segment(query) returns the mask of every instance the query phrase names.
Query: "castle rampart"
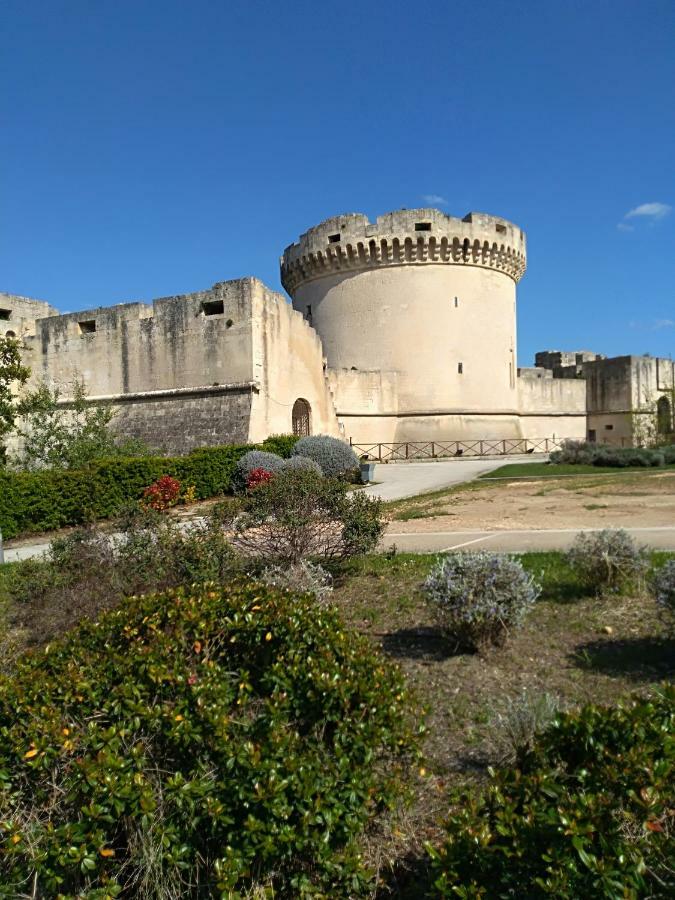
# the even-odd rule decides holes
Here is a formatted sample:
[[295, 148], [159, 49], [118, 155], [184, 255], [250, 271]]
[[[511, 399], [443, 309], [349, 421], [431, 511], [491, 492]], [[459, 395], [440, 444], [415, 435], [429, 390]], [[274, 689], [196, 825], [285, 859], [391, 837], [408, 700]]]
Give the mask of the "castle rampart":
[[481, 266], [503, 272], [517, 282], [524, 273], [526, 265], [526, 241], [523, 231], [506, 220], [474, 211], [460, 220], [433, 209], [398, 210], [379, 217], [372, 224], [364, 214], [350, 214], [331, 218], [310, 229], [296, 243], [287, 247], [281, 260], [281, 279], [286, 290], [293, 296], [300, 284], [336, 271], [355, 270], [368, 267], [431, 263], [464, 266]]

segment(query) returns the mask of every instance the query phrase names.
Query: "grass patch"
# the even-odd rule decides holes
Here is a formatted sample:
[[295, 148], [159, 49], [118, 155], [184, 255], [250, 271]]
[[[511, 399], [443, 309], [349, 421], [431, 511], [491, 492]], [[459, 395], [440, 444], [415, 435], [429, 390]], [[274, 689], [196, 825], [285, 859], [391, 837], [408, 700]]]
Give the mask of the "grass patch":
[[631, 473], [654, 474], [659, 472], [675, 470], [675, 465], [670, 465], [652, 468], [636, 466], [622, 468], [575, 464], [555, 464], [546, 462], [508, 464], [479, 476], [479, 480], [486, 480], [502, 478], [548, 477], [552, 478], [573, 475], [596, 475], [600, 474], [615, 475], [622, 473]]
[[[560, 707], [575, 708], [588, 702], [613, 703], [636, 689], [648, 693], [659, 683], [675, 675], [675, 642], [665, 634], [659, 614], [652, 599], [620, 596], [601, 600], [583, 587], [561, 552], [521, 554], [522, 565], [542, 583], [542, 596], [520, 630], [513, 630], [505, 647], [491, 651], [485, 656], [452, 652], [437, 631], [420, 589], [422, 582], [440, 554], [379, 554], [356, 560], [341, 568], [336, 578], [334, 598], [352, 627], [369, 636], [400, 664], [420, 701], [428, 709], [425, 760], [426, 775], [418, 789], [414, 807], [405, 814], [405, 843], [396, 852], [400, 861], [391, 880], [396, 896], [411, 899], [423, 896], [424, 870], [423, 840], [438, 840], [438, 822], [447, 812], [447, 789], [481, 784], [487, 777], [488, 766], [498, 765], [504, 757], [504, 735], [496, 717], [508, 699], [517, 699], [525, 690], [530, 695], [550, 694]], [[653, 553], [652, 564], [661, 565], [675, 554]]]

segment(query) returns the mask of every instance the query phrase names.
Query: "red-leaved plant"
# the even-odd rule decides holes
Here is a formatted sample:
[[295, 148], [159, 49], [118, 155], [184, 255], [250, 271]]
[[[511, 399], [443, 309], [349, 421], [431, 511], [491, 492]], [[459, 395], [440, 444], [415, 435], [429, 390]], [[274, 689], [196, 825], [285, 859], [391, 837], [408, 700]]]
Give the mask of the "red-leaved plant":
[[272, 478], [273, 474], [261, 467], [252, 470], [248, 475], [246, 483], [247, 487], [249, 490], [253, 489], [259, 485], [269, 482]]
[[181, 487], [180, 482], [176, 479], [168, 475], [164, 475], [143, 491], [143, 502], [154, 510], [162, 511], [172, 506], [177, 502], [180, 495]]

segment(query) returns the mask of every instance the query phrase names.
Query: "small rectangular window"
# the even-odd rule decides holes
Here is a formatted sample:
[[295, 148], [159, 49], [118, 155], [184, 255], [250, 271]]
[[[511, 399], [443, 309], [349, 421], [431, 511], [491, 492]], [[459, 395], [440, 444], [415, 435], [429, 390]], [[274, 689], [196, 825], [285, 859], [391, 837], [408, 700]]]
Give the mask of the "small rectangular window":
[[339, 234], [329, 235], [328, 239], [329, 243], [335, 243], [340, 241], [341, 239], [341, 234], [337, 233]]
[[614, 429], [614, 425], [612, 424], [606, 424], [605, 427], [606, 430], [610, 431]]
[[91, 334], [96, 332], [96, 320], [86, 320], [78, 322], [79, 330], [80, 334]]
[[0, 309], [0, 320], [9, 320], [11, 316], [11, 310], [7, 309]]
[[415, 226], [415, 231], [431, 231], [431, 223], [416, 223]]
[[457, 308], [458, 306], [458, 297], [454, 297], [454, 307]]
[[458, 370], [458, 374], [463, 374], [463, 363], [461, 362], [459, 362], [457, 372]]
[[213, 301], [203, 301], [201, 305], [202, 311], [205, 316], [224, 315], [224, 300], [215, 300]]
[[596, 441], [596, 430], [594, 429], [589, 429], [588, 434], [588, 438], [589, 442], [595, 443]]
[[506, 233], [507, 229], [505, 225], [501, 224], [496, 224], [496, 231], [499, 233]]

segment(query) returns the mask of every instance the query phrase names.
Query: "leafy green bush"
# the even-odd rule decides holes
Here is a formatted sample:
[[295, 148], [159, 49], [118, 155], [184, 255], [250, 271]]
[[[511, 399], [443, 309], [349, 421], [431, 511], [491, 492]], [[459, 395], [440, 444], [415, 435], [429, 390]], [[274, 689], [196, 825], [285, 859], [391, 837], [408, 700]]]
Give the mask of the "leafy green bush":
[[245, 491], [248, 485], [249, 476], [256, 470], [260, 469], [272, 474], [280, 470], [283, 462], [282, 458], [273, 453], [254, 449], [247, 452], [241, 456], [236, 465], [232, 478], [232, 485], [235, 492], [240, 492]]
[[114, 516], [124, 504], [141, 498], [144, 490], [164, 474], [175, 477], [184, 485], [194, 486], [196, 499], [206, 499], [230, 490], [232, 475], [238, 459], [251, 450], [250, 446], [229, 446], [197, 449], [185, 457], [166, 458], [162, 457], [123, 458], [100, 461], [82, 470], [60, 470], [25, 473], [0, 469], [0, 529], [6, 539], [24, 533], [49, 530]]
[[304, 456], [314, 460], [319, 466], [324, 475], [330, 478], [343, 477], [353, 477], [359, 468], [359, 460], [352, 448], [342, 440], [324, 435], [302, 437], [293, 448], [293, 455]]
[[509, 628], [519, 625], [538, 597], [540, 589], [518, 560], [490, 552], [465, 552], [449, 554], [442, 558], [432, 570], [424, 583], [423, 588], [438, 623], [445, 634], [456, 646], [479, 651], [491, 646], [504, 644]]
[[341, 559], [368, 552], [376, 546], [384, 527], [381, 501], [357, 492], [350, 493], [342, 480], [325, 478], [314, 471], [292, 470], [279, 471], [270, 481], [260, 484], [240, 498], [229, 510], [230, 522], [225, 524], [232, 532], [232, 545], [245, 554], [266, 562], [294, 564], [304, 559]]
[[653, 573], [650, 582], [651, 591], [656, 601], [663, 613], [667, 624], [671, 630], [675, 630], [675, 559], [668, 559], [664, 565]]
[[262, 450], [275, 454], [285, 459], [290, 458], [295, 444], [299, 441], [299, 436], [291, 434], [283, 434], [279, 435], [272, 435], [265, 439], [260, 446]]
[[649, 566], [649, 556], [646, 548], [637, 545], [625, 529], [605, 529], [597, 532], [583, 532], [577, 535], [572, 546], [566, 555], [568, 563], [577, 573], [583, 582], [599, 594], [617, 593], [642, 586], [642, 580]]
[[477, 798], [475, 792], [458, 798], [446, 827], [445, 843], [432, 851], [436, 898], [515, 897], [579, 900], [583, 898], [667, 898], [675, 895], [675, 813], [671, 795], [675, 776], [675, 688], [668, 686], [651, 699], [637, 698], [611, 708], [587, 706], [579, 712], [562, 714], [538, 739], [519, 767], [498, 772], [486, 792]]
[[232, 896], [256, 883], [271, 884], [277, 897], [356, 896], [367, 883], [353, 841], [377, 813], [399, 795], [417, 743], [409, 724], [409, 701], [401, 674], [364, 639], [345, 628], [335, 610], [319, 607], [311, 600], [242, 580], [221, 588], [213, 585], [133, 598], [95, 622], [85, 622], [68, 637], [22, 659], [13, 677], [0, 677], [0, 897], [14, 898], [23, 895], [103, 898], [112, 896], [163, 897]]

